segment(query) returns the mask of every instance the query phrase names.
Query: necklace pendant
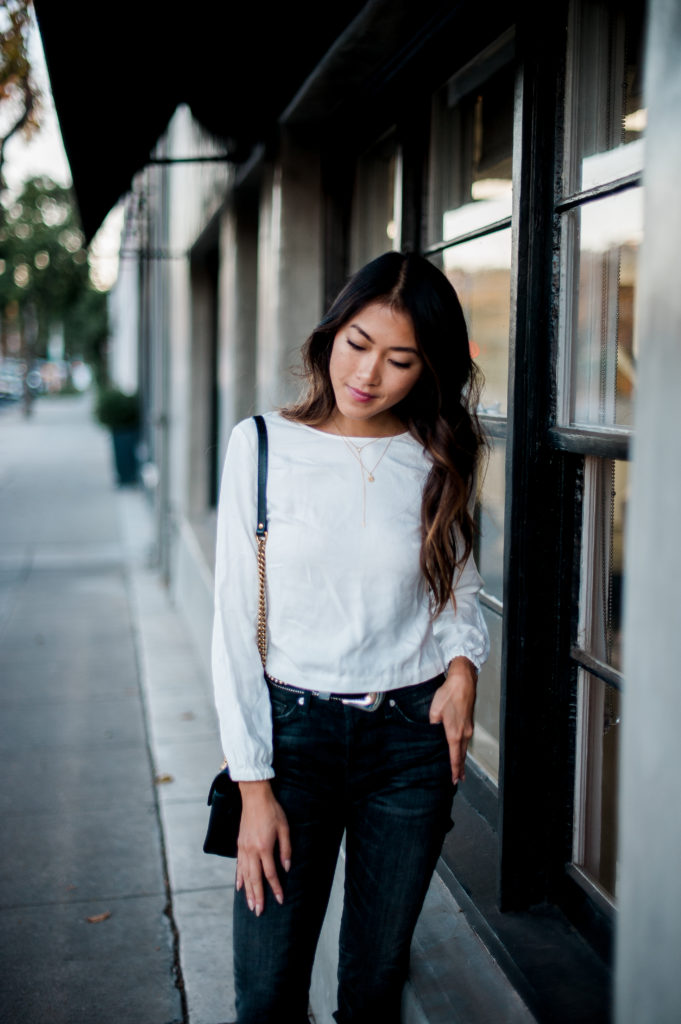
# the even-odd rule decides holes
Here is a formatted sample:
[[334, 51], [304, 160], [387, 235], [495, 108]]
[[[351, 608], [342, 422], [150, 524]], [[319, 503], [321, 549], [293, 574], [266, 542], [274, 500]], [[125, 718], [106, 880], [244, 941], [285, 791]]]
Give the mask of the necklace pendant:
[[374, 482], [374, 477], [370, 472], [367, 478], [368, 482]]

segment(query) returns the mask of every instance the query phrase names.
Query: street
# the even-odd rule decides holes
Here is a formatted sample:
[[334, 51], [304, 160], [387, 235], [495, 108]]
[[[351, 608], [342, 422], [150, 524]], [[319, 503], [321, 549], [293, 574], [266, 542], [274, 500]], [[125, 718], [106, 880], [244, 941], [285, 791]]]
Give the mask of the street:
[[0, 407], [0, 649], [2, 861], [0, 867], [0, 1022], [11, 1024], [216, 1024], [233, 1018], [229, 939], [232, 864], [201, 853], [202, 831], [207, 820], [206, 790], [220, 757], [209, 683], [183, 627], [149, 562], [149, 527], [146, 500], [138, 490], [115, 488], [107, 433], [92, 420], [90, 396], [42, 398], [26, 420], [17, 405]]

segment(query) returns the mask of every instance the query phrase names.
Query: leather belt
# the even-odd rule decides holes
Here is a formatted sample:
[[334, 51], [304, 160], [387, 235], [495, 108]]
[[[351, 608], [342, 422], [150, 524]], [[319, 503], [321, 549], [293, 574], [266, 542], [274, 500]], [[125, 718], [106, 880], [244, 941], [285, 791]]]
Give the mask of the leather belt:
[[265, 677], [270, 685], [288, 692], [303, 695], [309, 695], [322, 700], [329, 700], [338, 702], [344, 705], [371, 712], [377, 710], [383, 702], [386, 692], [372, 692], [354, 695], [300, 689], [283, 682], [266, 674]]

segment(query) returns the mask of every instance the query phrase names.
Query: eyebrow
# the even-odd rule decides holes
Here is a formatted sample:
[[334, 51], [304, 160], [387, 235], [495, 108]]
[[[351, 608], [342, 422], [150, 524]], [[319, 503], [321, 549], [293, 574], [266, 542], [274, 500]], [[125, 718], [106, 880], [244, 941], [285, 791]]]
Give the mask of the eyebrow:
[[[407, 352], [415, 355], [419, 355], [418, 349], [414, 347], [394, 346], [388, 346], [391, 351]], [[374, 340], [358, 323], [353, 323], [349, 326], [355, 329], [365, 338], [371, 343], [374, 344]]]

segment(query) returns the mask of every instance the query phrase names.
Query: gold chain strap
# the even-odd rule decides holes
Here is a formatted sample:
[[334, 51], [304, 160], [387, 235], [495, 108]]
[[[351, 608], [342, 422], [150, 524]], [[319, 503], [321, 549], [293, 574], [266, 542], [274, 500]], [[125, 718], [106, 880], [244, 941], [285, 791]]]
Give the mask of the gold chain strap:
[[257, 634], [257, 644], [263, 667], [264, 668], [266, 663], [267, 647], [266, 618], [266, 606], [265, 573], [266, 566], [265, 559], [265, 546], [267, 538], [267, 533], [257, 538], [258, 546], [257, 558], [259, 583], [258, 625]]

